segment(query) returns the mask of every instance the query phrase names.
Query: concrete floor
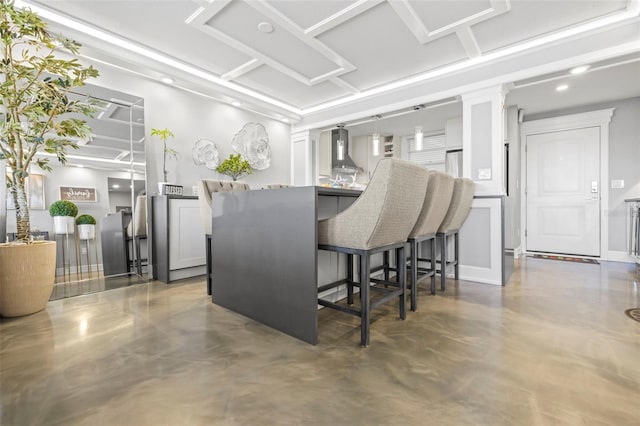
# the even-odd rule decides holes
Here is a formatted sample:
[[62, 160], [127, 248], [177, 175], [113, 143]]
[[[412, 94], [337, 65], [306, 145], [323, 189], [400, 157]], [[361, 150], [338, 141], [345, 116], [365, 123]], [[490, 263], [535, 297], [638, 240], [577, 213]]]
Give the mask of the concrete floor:
[[322, 310], [319, 321], [320, 340], [317, 346], [309, 345], [212, 304], [206, 296], [204, 280], [168, 285], [156, 282], [51, 302], [46, 311], [23, 318], [2, 320], [0, 342], [0, 425], [10, 425], [496, 425], [640, 425], [640, 324], [625, 316], [624, 309], [640, 306], [640, 276], [635, 265], [615, 263], [595, 265], [527, 258], [521, 261], [506, 288], [450, 280], [447, 291], [430, 297], [423, 281], [419, 310], [400, 322], [395, 305], [374, 313], [370, 348], [360, 349], [357, 320], [338, 311]]

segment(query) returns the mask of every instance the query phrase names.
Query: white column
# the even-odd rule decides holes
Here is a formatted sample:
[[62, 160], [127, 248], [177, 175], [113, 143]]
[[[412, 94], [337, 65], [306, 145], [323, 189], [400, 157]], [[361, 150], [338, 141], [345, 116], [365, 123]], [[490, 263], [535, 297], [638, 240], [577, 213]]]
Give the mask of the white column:
[[496, 86], [462, 95], [463, 109], [462, 123], [463, 127], [463, 176], [473, 180], [476, 185], [475, 196], [469, 216], [460, 231], [460, 279], [497, 285], [503, 284], [504, 249], [503, 200], [505, 193], [505, 167], [504, 160], [505, 124], [504, 104], [505, 92], [503, 86]]
[[314, 173], [314, 160], [315, 156], [314, 154], [315, 144], [310, 130], [303, 131], [292, 131], [291, 136], [291, 176], [290, 180], [292, 185], [299, 186], [305, 186], [314, 185], [315, 180]]
[[463, 175], [476, 182], [476, 195], [505, 195], [504, 158], [504, 142], [505, 138], [504, 123], [504, 107], [505, 91], [503, 85], [468, 93], [462, 95], [463, 109]]

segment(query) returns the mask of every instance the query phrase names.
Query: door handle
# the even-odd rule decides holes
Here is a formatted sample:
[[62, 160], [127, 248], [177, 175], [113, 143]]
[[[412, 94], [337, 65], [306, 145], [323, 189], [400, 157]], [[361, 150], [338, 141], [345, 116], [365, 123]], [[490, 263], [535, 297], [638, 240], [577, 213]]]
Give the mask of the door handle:
[[592, 181], [591, 184], [591, 193], [598, 193], [598, 181]]

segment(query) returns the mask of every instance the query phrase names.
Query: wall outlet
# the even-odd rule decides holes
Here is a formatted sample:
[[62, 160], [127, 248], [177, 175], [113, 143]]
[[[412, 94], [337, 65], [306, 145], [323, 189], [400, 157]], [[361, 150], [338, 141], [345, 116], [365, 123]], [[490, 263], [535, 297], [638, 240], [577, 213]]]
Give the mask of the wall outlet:
[[614, 189], [620, 189], [624, 188], [624, 180], [620, 179], [615, 179], [611, 180], [611, 188]]
[[478, 180], [491, 180], [492, 171], [491, 168], [485, 168], [483, 169], [479, 169], [478, 172]]

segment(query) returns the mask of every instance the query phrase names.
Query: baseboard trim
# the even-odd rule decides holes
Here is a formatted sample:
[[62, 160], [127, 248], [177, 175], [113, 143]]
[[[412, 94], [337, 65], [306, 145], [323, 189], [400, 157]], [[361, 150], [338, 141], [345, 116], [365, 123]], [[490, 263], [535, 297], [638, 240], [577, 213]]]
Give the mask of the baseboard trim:
[[634, 257], [630, 255], [626, 252], [620, 251], [609, 251], [607, 254], [607, 261], [619, 262], [628, 263], [635, 263], [636, 261]]

